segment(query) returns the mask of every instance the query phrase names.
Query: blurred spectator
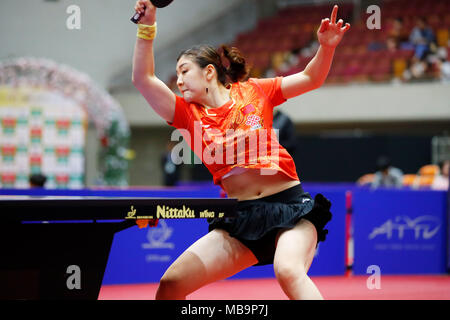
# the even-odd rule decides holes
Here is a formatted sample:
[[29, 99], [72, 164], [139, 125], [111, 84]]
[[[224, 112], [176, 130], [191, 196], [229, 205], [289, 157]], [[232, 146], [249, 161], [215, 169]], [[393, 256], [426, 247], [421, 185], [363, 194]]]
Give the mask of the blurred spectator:
[[450, 83], [450, 61], [444, 58], [440, 58], [437, 63], [438, 63], [439, 73], [439, 78], [442, 82], [446, 83]]
[[43, 188], [45, 185], [47, 179], [46, 176], [40, 173], [38, 174], [34, 174], [30, 175], [29, 180], [30, 188]]
[[423, 18], [419, 17], [416, 21], [416, 26], [412, 30], [409, 38], [409, 42], [414, 45], [415, 51], [415, 57], [421, 60], [425, 59], [428, 54], [432, 51], [436, 51], [436, 39], [432, 28], [428, 26]]
[[288, 152], [294, 159], [296, 148], [296, 130], [294, 124], [290, 118], [286, 114], [275, 108], [274, 111], [273, 124], [273, 128], [279, 130], [278, 134], [279, 142]]
[[318, 41], [317, 40], [313, 40], [310, 44], [306, 46], [299, 51], [301, 56], [306, 57], [311, 57], [315, 55], [315, 54], [318, 50], [320, 45]]
[[408, 33], [404, 26], [403, 19], [401, 18], [394, 18], [387, 32], [388, 36], [388, 40], [389, 38], [391, 39], [395, 42], [397, 46], [405, 42], [408, 42], [409, 38]]
[[398, 48], [398, 43], [395, 37], [389, 36], [386, 41], [386, 49], [391, 52], [395, 52]]
[[377, 170], [375, 173], [374, 178], [371, 185], [372, 188], [385, 187], [394, 187], [398, 188], [402, 186], [403, 178], [403, 172], [399, 169], [392, 166], [389, 158], [385, 156], [380, 156], [377, 160]]
[[161, 162], [163, 174], [163, 184], [166, 186], [175, 186], [180, 178], [180, 174], [181, 164], [175, 164], [176, 159], [179, 155], [173, 154], [174, 160], [172, 160], [172, 150], [177, 142], [175, 141], [168, 141], [165, 152], [161, 155]]
[[300, 49], [294, 49], [277, 57], [273, 59], [278, 61], [272, 61], [272, 65], [266, 70], [264, 76], [270, 78], [287, 72], [297, 65], [301, 56], [299, 50]]
[[407, 81], [414, 80], [419, 80], [425, 77], [428, 69], [428, 65], [426, 61], [420, 60], [417, 56], [413, 56], [411, 59], [409, 68], [406, 69], [403, 74], [403, 78]]
[[387, 42], [386, 45], [383, 41], [377, 40], [373, 40], [368, 44], [367, 49], [370, 51], [374, 51], [386, 49], [387, 45]]
[[440, 173], [434, 179], [431, 188], [435, 190], [448, 190], [449, 188], [449, 178], [450, 164], [450, 160], [444, 160], [446, 161], [442, 161], [439, 165], [440, 169]]

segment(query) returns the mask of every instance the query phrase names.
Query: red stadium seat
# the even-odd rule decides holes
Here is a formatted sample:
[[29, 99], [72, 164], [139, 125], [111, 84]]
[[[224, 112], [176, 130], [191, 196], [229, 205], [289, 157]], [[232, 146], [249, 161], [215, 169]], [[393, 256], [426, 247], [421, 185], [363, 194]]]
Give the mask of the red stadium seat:
[[[446, 13], [444, 16], [443, 20], [443, 24], [445, 27], [450, 29], [450, 13]], [[450, 10], [450, 6], [448, 9]]]
[[377, 61], [381, 59], [386, 55], [385, 51], [379, 50], [377, 51], [368, 51], [366, 55], [367, 55], [367, 59], [373, 61]]
[[395, 51], [390, 51], [386, 52], [386, 56], [387, 55], [392, 59], [405, 59], [407, 60], [411, 59], [414, 54], [414, 50], [397, 50]]
[[337, 63], [332, 65], [330, 69], [330, 74], [334, 76], [343, 76], [346, 69], [346, 63], [341, 62], [337, 62]]
[[371, 60], [370, 59], [367, 63], [363, 64], [361, 68], [360, 75], [370, 76], [376, 72], [377, 68], [377, 64], [375, 61]]
[[378, 82], [383, 81], [389, 80], [391, 77], [392, 68], [391, 64], [391, 60], [388, 58], [384, 58], [379, 61], [377, 61], [376, 66], [375, 66], [370, 74], [371, 79]]
[[297, 64], [297, 67], [301, 69], [301, 70], [305, 70], [304, 69], [307, 65], [312, 59], [312, 57], [303, 57], [299, 58], [299, 60]]

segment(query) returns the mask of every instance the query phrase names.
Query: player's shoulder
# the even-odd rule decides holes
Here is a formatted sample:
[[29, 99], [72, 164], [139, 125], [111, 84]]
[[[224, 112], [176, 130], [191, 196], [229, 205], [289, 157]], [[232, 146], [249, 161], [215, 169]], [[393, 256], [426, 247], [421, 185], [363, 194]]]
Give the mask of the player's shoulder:
[[246, 80], [237, 82], [233, 85], [238, 87], [241, 89], [250, 89], [254, 88], [260, 83], [261, 79], [257, 78], [249, 78]]

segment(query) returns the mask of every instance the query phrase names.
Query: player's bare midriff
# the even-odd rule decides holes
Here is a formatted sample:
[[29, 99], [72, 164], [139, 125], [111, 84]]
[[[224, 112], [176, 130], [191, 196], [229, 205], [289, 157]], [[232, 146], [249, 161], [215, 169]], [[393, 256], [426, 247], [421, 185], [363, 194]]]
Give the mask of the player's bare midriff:
[[222, 180], [222, 185], [229, 198], [236, 198], [240, 201], [245, 200], [252, 200], [272, 195], [292, 187], [301, 183], [297, 180], [294, 180], [281, 172], [278, 172], [273, 175], [262, 175], [260, 169], [250, 169], [238, 175], [232, 175]]

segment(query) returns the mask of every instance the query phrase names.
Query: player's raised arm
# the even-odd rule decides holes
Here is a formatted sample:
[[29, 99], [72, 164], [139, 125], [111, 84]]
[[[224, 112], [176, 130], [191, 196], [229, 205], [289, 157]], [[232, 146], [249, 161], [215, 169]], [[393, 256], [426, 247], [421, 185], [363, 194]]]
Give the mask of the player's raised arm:
[[150, 105], [161, 117], [167, 121], [172, 122], [174, 117], [175, 107], [175, 94], [166, 86], [164, 82], [159, 79], [155, 76], [155, 68], [153, 46], [153, 40], [156, 35], [156, 7], [148, 0], [140, 0], [136, 2], [135, 8], [136, 12], [146, 12], [139, 21], [138, 28], [138, 35], [136, 41], [133, 59], [132, 81], [135, 86], [141, 93]]
[[324, 82], [327, 76], [331, 66], [335, 49], [341, 40], [345, 32], [350, 28], [350, 24], [346, 23], [343, 27], [344, 21], [340, 19], [336, 22], [338, 7], [336, 4], [331, 12], [331, 18], [323, 19], [317, 32], [318, 40], [320, 45], [316, 54], [303, 71], [283, 78], [281, 86], [284, 98], [288, 99], [320, 87]]

